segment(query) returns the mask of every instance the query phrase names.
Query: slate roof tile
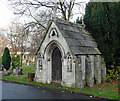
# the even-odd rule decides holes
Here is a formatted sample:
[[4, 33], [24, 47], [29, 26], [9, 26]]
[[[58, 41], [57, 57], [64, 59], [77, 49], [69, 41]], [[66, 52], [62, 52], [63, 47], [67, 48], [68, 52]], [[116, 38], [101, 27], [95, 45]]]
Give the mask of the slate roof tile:
[[90, 34], [90, 33], [87, 32], [82, 26], [78, 26], [78, 25], [64, 20], [57, 18], [55, 22], [55, 23], [65, 39], [69, 46], [75, 55], [76, 54], [101, 54], [100, 52], [97, 48], [97, 44]]
[[64, 20], [58, 18], [55, 20], [50, 20], [48, 26], [46, 30], [46, 33], [36, 53], [37, 55], [38, 50], [39, 50], [46, 35], [47, 34], [50, 27], [53, 21], [54, 21], [54, 22], [58, 28], [68, 44], [70, 48], [75, 55], [88, 54], [94, 55], [99, 54], [101, 54], [98, 48], [97, 47], [97, 43], [96, 43], [94, 38], [90, 35], [90, 33], [85, 30], [82, 25], [78, 25]]

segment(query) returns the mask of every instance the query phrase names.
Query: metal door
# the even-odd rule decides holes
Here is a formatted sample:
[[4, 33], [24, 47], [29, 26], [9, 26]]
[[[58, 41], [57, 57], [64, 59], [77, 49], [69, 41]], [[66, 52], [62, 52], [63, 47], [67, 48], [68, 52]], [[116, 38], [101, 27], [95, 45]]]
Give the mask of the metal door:
[[62, 67], [61, 54], [60, 50], [56, 47], [53, 51], [52, 56], [52, 81], [60, 82], [62, 79]]

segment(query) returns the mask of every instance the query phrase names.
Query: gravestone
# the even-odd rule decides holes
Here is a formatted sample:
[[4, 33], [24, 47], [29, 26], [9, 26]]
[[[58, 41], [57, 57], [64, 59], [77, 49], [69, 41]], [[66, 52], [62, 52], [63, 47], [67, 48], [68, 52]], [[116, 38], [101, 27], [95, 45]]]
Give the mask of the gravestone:
[[22, 75], [22, 69], [19, 67], [17, 67], [13, 69], [13, 74], [16, 75]]
[[8, 76], [12, 74], [14, 72], [12, 71], [4, 71], [6, 72], [1, 72], [0, 76], [1, 75], [4, 76]]

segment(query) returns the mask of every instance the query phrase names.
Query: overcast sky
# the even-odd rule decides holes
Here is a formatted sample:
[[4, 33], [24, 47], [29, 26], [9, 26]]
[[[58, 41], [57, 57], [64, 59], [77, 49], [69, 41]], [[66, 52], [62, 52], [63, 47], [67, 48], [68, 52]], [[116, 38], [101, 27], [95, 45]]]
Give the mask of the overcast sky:
[[7, 6], [6, 1], [7, 0], [0, 0], [0, 28], [3, 27], [7, 26], [9, 23], [10, 25], [10, 23], [14, 17], [13, 13], [11, 13], [13, 12], [9, 10], [11, 9]]
[[[15, 16], [11, 10], [11, 9], [8, 5], [8, 1], [6, 0], [0, 0], [0, 28], [4, 28], [9, 26], [10, 25], [10, 21], [11, 22], [14, 20]], [[120, 1], [120, 0], [91, 0], [93, 2], [99, 2], [97, 1], [106, 2], [112, 2], [116, 1], [116, 2]], [[76, 14], [73, 18], [72, 20], [75, 21], [78, 16], [80, 15], [78, 14]], [[78, 2], [85, 1], [86, 2], [91, 1], [89, 0], [75, 0]], [[82, 9], [83, 11], [84, 14], [84, 9]], [[76, 12], [75, 9], [74, 12]], [[44, 1], [46, 0], [42, 0]]]
[[[0, 28], [4, 28], [9, 26], [10, 25], [10, 21], [11, 22], [14, 20], [15, 16], [8, 5], [8, 4], [7, 0], [0, 0]], [[76, 15], [73, 19], [75, 20], [79, 15]], [[90, 0], [80, 0], [83, 1], [87, 1], [87, 2]], [[75, 0], [77, 1], [79, 0]]]

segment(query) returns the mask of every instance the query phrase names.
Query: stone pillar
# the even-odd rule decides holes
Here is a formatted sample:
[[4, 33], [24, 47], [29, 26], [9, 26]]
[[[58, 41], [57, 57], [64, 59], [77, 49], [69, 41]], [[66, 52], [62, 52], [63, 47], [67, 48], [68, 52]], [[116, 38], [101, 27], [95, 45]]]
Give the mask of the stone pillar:
[[82, 75], [82, 79], [83, 87], [84, 87], [86, 82], [85, 79], [85, 74], [86, 72], [85, 65], [86, 67], [85, 62], [85, 58], [87, 57], [82, 55], [81, 58], [81, 63]]
[[95, 71], [94, 69], [95, 73], [95, 79], [97, 84], [100, 84], [101, 82], [101, 65], [102, 67], [101, 62], [101, 56], [100, 55], [96, 55], [95, 58]]
[[102, 60], [102, 65], [101, 63], [102, 67], [101, 65], [101, 70], [102, 82], [105, 82], [106, 80], [106, 67], [104, 62], [104, 58], [102, 57], [101, 56]]
[[94, 56], [90, 55], [86, 58], [86, 80], [87, 84], [89, 87], [93, 87], [94, 81]]
[[38, 79], [38, 73], [39, 75], [38, 71], [39, 73], [38, 68], [38, 57], [36, 55], [35, 60], [35, 74], [34, 81], [38, 81], [39, 77]]
[[91, 65], [91, 87], [93, 87], [94, 83], [94, 56], [92, 55], [90, 55]]
[[76, 82], [76, 87], [79, 88], [84, 88], [85, 82], [85, 57], [87, 56], [82, 56], [84, 55], [77, 57], [76, 60], [76, 69], [75, 67], [76, 71], [75, 73], [77, 74], [75, 74]]

